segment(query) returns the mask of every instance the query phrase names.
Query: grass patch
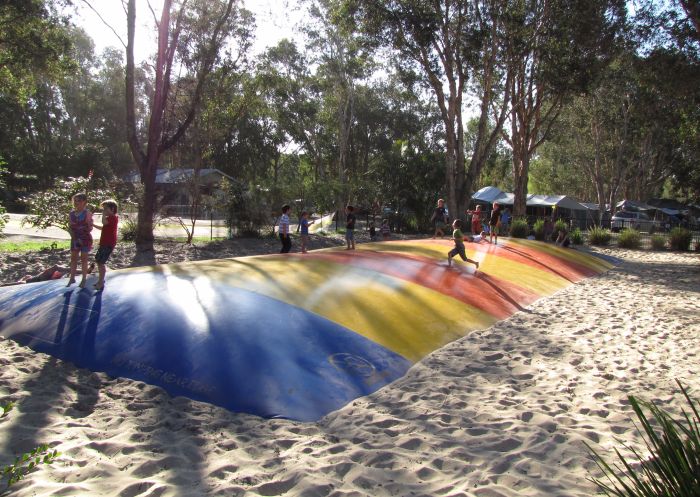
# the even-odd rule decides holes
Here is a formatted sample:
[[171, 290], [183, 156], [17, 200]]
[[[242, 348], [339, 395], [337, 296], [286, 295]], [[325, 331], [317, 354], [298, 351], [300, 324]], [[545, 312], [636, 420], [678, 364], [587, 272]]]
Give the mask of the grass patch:
[[70, 240], [42, 240], [12, 241], [6, 240], [4, 241], [0, 241], [0, 252], [13, 253], [19, 253], [35, 251], [52, 250], [61, 250], [70, 248]]

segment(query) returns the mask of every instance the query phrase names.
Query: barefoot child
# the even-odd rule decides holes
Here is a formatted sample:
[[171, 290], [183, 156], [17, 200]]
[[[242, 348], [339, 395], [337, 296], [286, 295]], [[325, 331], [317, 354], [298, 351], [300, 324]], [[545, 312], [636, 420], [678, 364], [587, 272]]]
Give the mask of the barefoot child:
[[282, 214], [279, 220], [279, 230], [278, 228], [279, 235], [282, 245], [280, 253], [289, 253], [292, 247], [292, 244], [290, 234], [290, 222], [288, 214], [290, 210], [290, 206], [285, 204], [282, 208]]
[[116, 201], [110, 199], [104, 201], [100, 204], [102, 208], [102, 226], [94, 225], [97, 229], [101, 230], [101, 234], [99, 243], [99, 247], [95, 257], [95, 260], [98, 266], [98, 280], [94, 287], [97, 291], [103, 290], [106, 271], [105, 265], [117, 243], [118, 209], [118, 205]]
[[91, 233], [93, 225], [92, 218], [92, 214], [87, 207], [87, 195], [84, 193], [77, 193], [72, 198], [74, 208], [69, 215], [69, 229], [71, 236], [71, 254], [69, 280], [67, 286], [74, 284], [77, 267], [78, 258], [80, 256], [82, 272], [82, 277], [80, 285], [82, 289], [85, 285], [88, 272], [88, 255], [92, 248], [93, 241]]
[[347, 247], [346, 250], [355, 250], [355, 245], [354, 232], [356, 220], [356, 217], [354, 213], [354, 208], [351, 204], [346, 207], [346, 235], [345, 235]]
[[300, 226], [301, 250], [302, 253], [308, 253], [306, 248], [308, 243], [309, 235], [309, 230], [308, 226], [316, 221], [310, 221], [309, 223], [308, 217], [308, 213], [304, 210], [301, 215]]
[[483, 241], [483, 242], [490, 243], [486, 238], [487, 235], [485, 231], [481, 231], [481, 233], [477, 235], [467, 236], [467, 240], [470, 242], [475, 243], [479, 243]]
[[452, 259], [455, 255], [459, 255], [463, 261], [471, 263], [475, 265], [478, 270], [479, 266], [479, 262], [466, 258], [465, 248], [463, 240], [463, 235], [461, 229], [460, 230], [462, 224], [461, 220], [455, 219], [452, 224], [453, 230], [453, 238], [455, 246], [448, 254], [447, 261], [448, 259], [448, 266], [452, 266]]

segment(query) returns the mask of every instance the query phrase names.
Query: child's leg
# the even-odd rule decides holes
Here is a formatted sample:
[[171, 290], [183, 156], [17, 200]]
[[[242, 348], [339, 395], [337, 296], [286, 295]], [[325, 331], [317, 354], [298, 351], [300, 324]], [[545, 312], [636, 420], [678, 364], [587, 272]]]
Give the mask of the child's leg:
[[88, 272], [88, 252], [83, 251], [82, 250], [80, 254], [81, 262], [81, 268], [82, 276], [80, 285], [79, 285], [81, 288], [85, 286], [85, 284]]
[[104, 287], [104, 283], [106, 272], [106, 265], [103, 263], [98, 263], [100, 262], [97, 263], [98, 269], [98, 280], [95, 284], [94, 287], [99, 290], [100, 290]]
[[70, 268], [69, 272], [69, 276], [68, 287], [75, 282], [75, 275], [77, 270], [78, 250], [71, 250]]
[[455, 247], [453, 249], [448, 252], [447, 256], [448, 262], [448, 266], [451, 266], [451, 261], [454, 256], [460, 253], [459, 248]]
[[469, 259], [466, 255], [466, 253], [464, 247], [460, 247], [459, 252], [458, 252], [463, 261], [471, 263], [475, 265], [478, 270], [479, 264], [477, 261]]

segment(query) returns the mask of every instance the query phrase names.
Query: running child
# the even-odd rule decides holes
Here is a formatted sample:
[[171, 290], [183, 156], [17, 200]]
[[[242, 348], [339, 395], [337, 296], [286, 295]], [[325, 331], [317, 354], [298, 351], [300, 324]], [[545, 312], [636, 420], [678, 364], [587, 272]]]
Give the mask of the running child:
[[452, 258], [457, 255], [459, 255], [463, 261], [471, 263], [475, 265], [477, 270], [479, 267], [479, 262], [467, 258], [461, 229], [462, 223], [460, 219], [455, 219], [452, 224], [453, 230], [453, 238], [455, 246], [448, 254], [447, 261], [448, 259], [448, 266], [452, 266]]

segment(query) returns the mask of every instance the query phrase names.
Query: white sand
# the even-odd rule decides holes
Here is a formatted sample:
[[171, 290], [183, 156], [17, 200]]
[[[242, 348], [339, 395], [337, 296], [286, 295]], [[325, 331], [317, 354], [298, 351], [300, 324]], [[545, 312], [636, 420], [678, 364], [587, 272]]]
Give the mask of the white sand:
[[356, 401], [316, 423], [267, 420], [168, 395], [156, 387], [81, 370], [8, 341], [0, 341], [0, 399], [18, 402], [17, 408], [0, 421], [1, 464], [9, 463], [13, 454], [47, 441], [63, 453], [53, 467], [42, 467], [11, 488], [11, 496], [202, 496], [206, 495], [399, 496], [594, 496], [595, 486], [585, 478], [594, 467], [584, 441], [610, 455], [616, 436], [639, 446], [627, 397], [629, 393], [657, 402], [675, 413], [683, 406], [673, 378], [679, 379], [700, 397], [698, 342], [700, 333], [700, 260], [697, 254], [612, 251], [626, 262], [605, 274], [579, 283], [496, 325], [452, 343], [416, 364], [405, 377], [370, 396]]

